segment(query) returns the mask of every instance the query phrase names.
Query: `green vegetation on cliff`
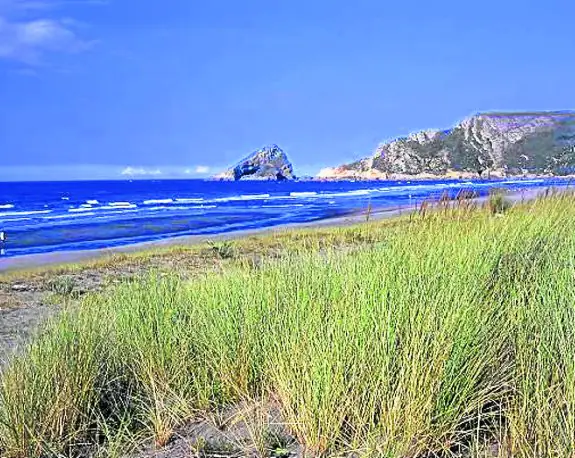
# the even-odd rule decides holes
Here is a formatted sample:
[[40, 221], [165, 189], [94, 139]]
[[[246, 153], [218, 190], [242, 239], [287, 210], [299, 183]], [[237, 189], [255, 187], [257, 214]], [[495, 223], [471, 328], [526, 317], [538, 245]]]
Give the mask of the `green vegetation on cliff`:
[[476, 115], [466, 119], [452, 129], [444, 131], [430, 130], [414, 133], [404, 138], [381, 144], [372, 157], [330, 170], [336, 175], [343, 177], [351, 173], [366, 173], [370, 171], [385, 174], [402, 174], [407, 175], [428, 174], [441, 175], [451, 172], [473, 173], [481, 176], [493, 173], [504, 175], [539, 174], [565, 175], [575, 172], [575, 112], [526, 112], [524, 113], [487, 113]]

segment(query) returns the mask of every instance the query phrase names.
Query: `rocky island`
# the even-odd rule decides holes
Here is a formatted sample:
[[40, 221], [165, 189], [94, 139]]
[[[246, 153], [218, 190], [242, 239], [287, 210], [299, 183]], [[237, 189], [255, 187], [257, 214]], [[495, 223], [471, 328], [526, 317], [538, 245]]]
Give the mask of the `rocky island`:
[[423, 178], [446, 177], [473, 177], [539, 175], [565, 175], [575, 172], [575, 112], [556, 111], [551, 112], [487, 113], [479, 114], [469, 117], [453, 128], [446, 130], [431, 130], [421, 131], [380, 145], [372, 156], [352, 163], [322, 170], [317, 177], [321, 179], [391, 179], [405, 177]]
[[278, 145], [270, 145], [254, 152], [242, 160], [235, 166], [214, 177], [215, 179], [226, 180], [275, 180], [279, 181], [292, 180], [296, 178], [293, 172], [293, 167], [284, 151]]

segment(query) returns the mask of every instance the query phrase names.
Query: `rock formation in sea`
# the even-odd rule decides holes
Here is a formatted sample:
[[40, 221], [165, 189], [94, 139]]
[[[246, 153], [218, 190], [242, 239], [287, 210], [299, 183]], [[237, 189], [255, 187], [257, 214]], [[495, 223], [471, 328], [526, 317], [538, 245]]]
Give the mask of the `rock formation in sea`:
[[294, 174], [292, 165], [284, 151], [276, 145], [270, 145], [254, 152], [242, 160], [235, 166], [215, 176], [216, 179], [229, 180], [275, 180], [279, 181], [288, 180], [293, 180], [296, 178]]
[[562, 175], [575, 173], [575, 112], [558, 111], [552, 112], [484, 113], [469, 117], [450, 130], [425, 130], [380, 145], [372, 156], [352, 163], [322, 170], [317, 177], [331, 179], [353, 178], [366, 179], [412, 177], [430, 178], [438, 176], [458, 177], [534, 175]]

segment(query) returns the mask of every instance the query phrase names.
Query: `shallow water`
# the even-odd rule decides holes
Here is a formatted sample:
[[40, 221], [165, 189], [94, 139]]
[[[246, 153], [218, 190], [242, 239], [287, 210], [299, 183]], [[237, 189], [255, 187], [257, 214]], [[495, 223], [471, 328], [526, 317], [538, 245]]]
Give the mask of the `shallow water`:
[[454, 196], [462, 189], [474, 190], [485, 195], [492, 187], [504, 187], [512, 190], [542, 188], [552, 185], [565, 186], [567, 181], [555, 179], [529, 179], [525, 180], [464, 180], [344, 182], [223, 182], [198, 180], [0, 183], [0, 231], [6, 231], [9, 240], [1, 248], [0, 255], [10, 257], [31, 254], [104, 248], [185, 235], [213, 234], [311, 221], [340, 216], [367, 208], [370, 202], [374, 210], [416, 204], [427, 198], [436, 198], [446, 191]]

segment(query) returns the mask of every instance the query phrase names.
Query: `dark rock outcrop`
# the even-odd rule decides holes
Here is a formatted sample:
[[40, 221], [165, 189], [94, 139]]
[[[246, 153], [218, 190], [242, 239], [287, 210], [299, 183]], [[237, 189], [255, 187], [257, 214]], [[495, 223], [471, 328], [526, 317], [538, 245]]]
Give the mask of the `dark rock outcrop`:
[[270, 145], [259, 150], [246, 157], [235, 166], [216, 176], [215, 179], [236, 180], [275, 180], [279, 181], [295, 179], [293, 168], [284, 151], [276, 145]]
[[562, 175], [575, 173], [575, 112], [554, 112], [491, 113], [479, 114], [466, 119], [455, 127], [446, 131], [434, 130], [423, 131], [380, 145], [372, 157], [331, 169], [326, 169], [319, 175], [328, 178], [382, 178], [401, 175], [420, 175], [441, 176], [463, 174], [478, 176], [498, 175], [502, 176], [531, 174], [536, 175]]

